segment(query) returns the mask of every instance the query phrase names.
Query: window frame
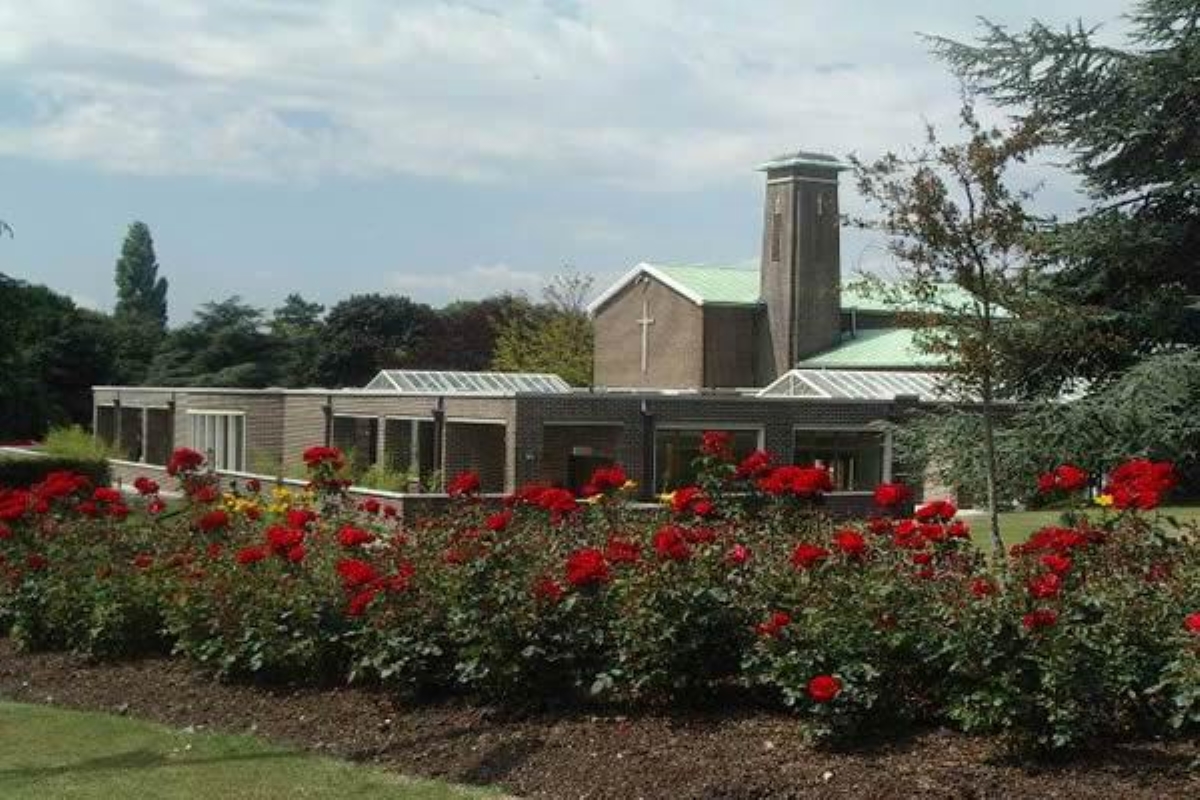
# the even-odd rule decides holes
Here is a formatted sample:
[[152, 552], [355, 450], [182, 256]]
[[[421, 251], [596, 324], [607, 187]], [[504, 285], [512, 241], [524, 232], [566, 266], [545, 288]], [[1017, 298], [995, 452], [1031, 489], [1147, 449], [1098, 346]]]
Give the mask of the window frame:
[[[227, 472], [244, 472], [247, 461], [247, 446], [248, 428], [245, 411], [220, 409], [186, 409], [189, 420], [189, 434], [192, 447], [203, 454], [213, 470]], [[214, 426], [212, 439], [213, 447], [209, 447], [209, 426], [213, 420], [223, 420], [222, 424]], [[236, 459], [233, 465], [229, 465], [228, 452], [230, 443], [234, 445]], [[203, 442], [197, 440], [197, 424], [201, 425]], [[240, 437], [231, 434], [231, 430], [236, 431], [238, 427], [236, 420], [240, 420]], [[216, 441], [219, 433], [221, 442]]]

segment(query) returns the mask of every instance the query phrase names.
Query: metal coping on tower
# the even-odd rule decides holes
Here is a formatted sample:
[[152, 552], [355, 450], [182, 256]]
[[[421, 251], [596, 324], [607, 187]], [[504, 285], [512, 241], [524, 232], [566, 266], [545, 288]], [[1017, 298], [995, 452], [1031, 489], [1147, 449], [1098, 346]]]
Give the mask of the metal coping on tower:
[[851, 166], [830, 155], [805, 151], [798, 151], [780, 155], [765, 162], [757, 167], [758, 172], [784, 168], [805, 166], [838, 171], [850, 170]]

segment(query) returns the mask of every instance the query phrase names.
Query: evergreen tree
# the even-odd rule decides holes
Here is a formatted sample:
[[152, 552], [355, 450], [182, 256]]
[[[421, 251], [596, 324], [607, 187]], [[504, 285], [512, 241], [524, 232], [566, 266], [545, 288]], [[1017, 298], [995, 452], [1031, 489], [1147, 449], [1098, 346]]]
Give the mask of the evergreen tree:
[[279, 343], [266, 329], [262, 310], [246, 305], [236, 295], [223, 301], [206, 303], [196, 313], [196, 320], [171, 332], [155, 356], [146, 381], [152, 385], [221, 386], [260, 388], [277, 384]]
[[1049, 389], [1074, 376], [1103, 380], [1142, 357], [1172, 344], [1200, 344], [1200, 316], [1188, 296], [1200, 294], [1200, 161], [1200, 5], [1194, 0], [1141, 0], [1128, 18], [1132, 27], [1123, 47], [1101, 41], [1095, 29], [1078, 24], [1058, 31], [1036, 21], [1022, 33], [986, 22], [982, 38], [972, 44], [935, 37], [934, 48], [975, 91], [1026, 120], [1036, 120], [1051, 144], [1063, 148], [1093, 201], [1083, 213], [1050, 229], [1038, 245], [1048, 291], [1073, 312], [1042, 328], [1040, 337], [1030, 337], [1025, 350]]
[[144, 222], [136, 221], [129, 226], [116, 267], [117, 302], [114, 315], [119, 319], [135, 318], [139, 320], [153, 322], [160, 331], [165, 330], [167, 319], [167, 278], [158, 276], [158, 265], [150, 230]]
[[306, 301], [300, 294], [292, 293], [286, 297], [283, 305], [273, 311], [270, 327], [271, 333], [278, 341], [281, 353], [280, 382], [286, 387], [302, 387], [316, 385], [319, 381], [318, 363], [321, 349], [321, 341], [325, 327], [322, 317], [325, 309], [322, 304]]

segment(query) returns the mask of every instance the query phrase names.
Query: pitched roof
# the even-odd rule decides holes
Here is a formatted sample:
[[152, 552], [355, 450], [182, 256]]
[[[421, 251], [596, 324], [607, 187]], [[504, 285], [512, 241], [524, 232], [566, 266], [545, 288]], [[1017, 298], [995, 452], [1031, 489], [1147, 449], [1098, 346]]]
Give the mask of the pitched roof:
[[735, 266], [691, 265], [657, 265], [644, 262], [637, 265], [589, 303], [588, 312], [594, 313], [640, 275], [649, 275], [698, 305], [740, 305], [751, 306], [760, 304], [759, 269]]
[[914, 340], [915, 330], [902, 328], [888, 328], [871, 330], [860, 330], [855, 336], [846, 338], [843, 342], [824, 352], [800, 361], [796, 366], [802, 368], [849, 369], [904, 369], [925, 370], [944, 366], [944, 360], [939, 356], [922, 351]]

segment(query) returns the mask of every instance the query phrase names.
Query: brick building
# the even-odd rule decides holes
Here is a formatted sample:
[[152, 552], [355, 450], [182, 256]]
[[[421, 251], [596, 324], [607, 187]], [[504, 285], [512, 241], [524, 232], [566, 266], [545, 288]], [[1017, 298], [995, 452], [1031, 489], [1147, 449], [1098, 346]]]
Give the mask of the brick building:
[[926, 403], [941, 402], [934, 362], [921, 355], [893, 309], [842, 286], [839, 251], [838, 174], [844, 167], [829, 156], [798, 152], [764, 164], [766, 183], [761, 268], [638, 264], [591, 303], [596, 339], [593, 388], [573, 389], [553, 375], [383, 371], [363, 389], [260, 390], [153, 387], [94, 387], [94, 431], [142, 467], [162, 465], [175, 446], [204, 450], [218, 470], [274, 475], [296, 472], [305, 446], [326, 443], [348, 450], [361, 468], [376, 464], [409, 474], [413, 487], [428, 487], [464, 469], [479, 470], [486, 491], [506, 491], [532, 480], [578, 488], [598, 464], [621, 462], [648, 495], [686, 483], [703, 430], [729, 430], [739, 453], [762, 447], [794, 463], [823, 462], [831, 467], [838, 489], [848, 498], [865, 496], [877, 482], [894, 478], [890, 441], [881, 424]]

